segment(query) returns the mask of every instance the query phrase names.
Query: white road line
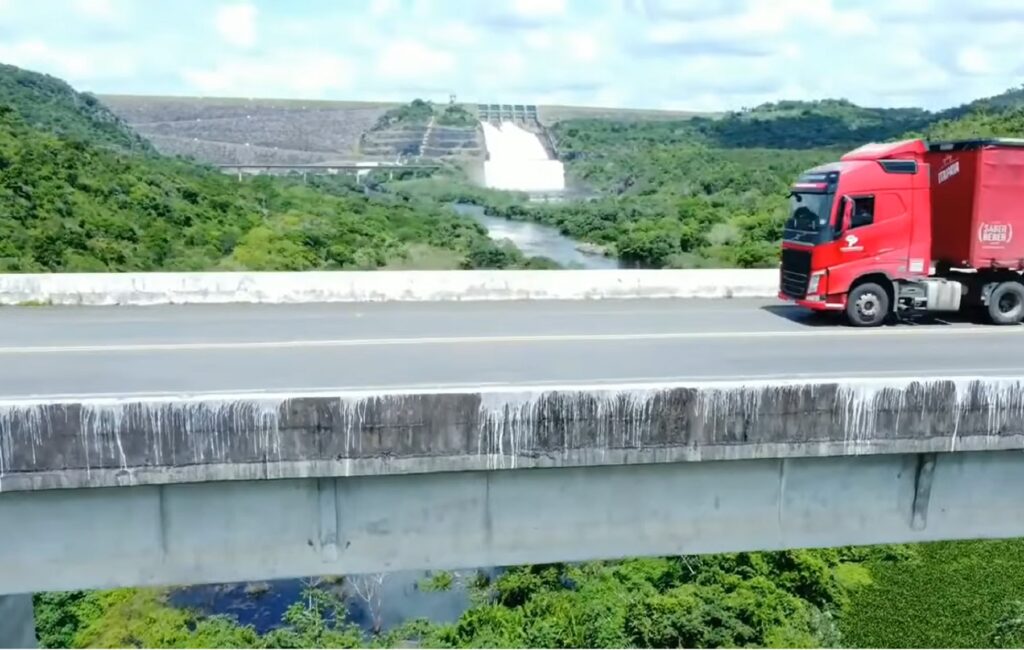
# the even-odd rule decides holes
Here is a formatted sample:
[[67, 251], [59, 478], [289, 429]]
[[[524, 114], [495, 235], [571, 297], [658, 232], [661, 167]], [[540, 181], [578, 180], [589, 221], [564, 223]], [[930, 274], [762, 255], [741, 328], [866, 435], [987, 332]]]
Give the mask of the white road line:
[[341, 394], [376, 394], [477, 392], [490, 393], [502, 391], [558, 390], [569, 391], [615, 388], [626, 390], [700, 384], [710, 388], [724, 385], [733, 386], [771, 382], [779, 385], [812, 382], [831, 382], [852, 383], [923, 380], [1016, 379], [1024, 380], [1024, 366], [1001, 368], [961, 368], [870, 370], [860, 371], [760, 374], [738, 376], [732, 375], [705, 375], [650, 377], [629, 377], [585, 379], [534, 380], [503, 382], [417, 383], [413, 384], [326, 386], [319, 386], [249, 389], [224, 388], [194, 391], [137, 391], [90, 393], [44, 393], [0, 395], [0, 404], [14, 402], [69, 402], [94, 400], [141, 401], [150, 400], [184, 400], [208, 398], [228, 399], [241, 397], [279, 399], [283, 396], [296, 397], [330, 396]]
[[824, 338], [931, 336], [1017, 336], [1022, 328], [990, 326], [964, 327], [915, 327], [909, 326], [881, 329], [825, 328], [767, 331], [689, 332], [594, 334], [503, 335], [477, 336], [284, 340], [272, 341], [240, 341], [40, 346], [14, 346], [0, 347], [0, 355], [87, 353], [230, 350], [395, 346], [570, 342], [599, 342], [677, 340], [703, 340], [798, 338]]

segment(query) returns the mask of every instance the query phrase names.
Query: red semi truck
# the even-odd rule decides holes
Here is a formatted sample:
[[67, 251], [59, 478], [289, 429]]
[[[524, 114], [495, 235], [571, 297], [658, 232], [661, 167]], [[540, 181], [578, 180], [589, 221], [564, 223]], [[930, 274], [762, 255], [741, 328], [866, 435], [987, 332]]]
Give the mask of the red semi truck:
[[784, 226], [779, 297], [810, 309], [842, 311], [853, 326], [877, 326], [897, 315], [979, 309], [995, 324], [1013, 324], [1024, 318], [1024, 139], [992, 139], [928, 143], [918, 140], [866, 145], [843, 155], [839, 161], [807, 170], [791, 187], [789, 216]]

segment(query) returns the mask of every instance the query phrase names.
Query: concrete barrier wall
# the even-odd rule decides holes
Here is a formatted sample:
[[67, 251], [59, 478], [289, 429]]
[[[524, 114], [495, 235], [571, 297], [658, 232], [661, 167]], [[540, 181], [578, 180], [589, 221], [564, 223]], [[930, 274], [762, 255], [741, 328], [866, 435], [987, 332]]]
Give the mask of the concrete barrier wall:
[[0, 403], [0, 492], [57, 488], [117, 486], [187, 482], [399, 474], [504, 469], [642, 464], [722, 460], [896, 454], [1024, 449], [1024, 378], [911, 379], [816, 381], [784, 381], [521, 389], [504, 388], [414, 392], [174, 396], [122, 399], [96, 399], [57, 403], [26, 400]]
[[12, 274], [0, 275], [0, 304], [111, 305], [142, 305], [188, 303], [267, 303], [558, 299], [771, 297], [777, 295], [778, 271], [773, 269], [692, 270], [432, 271], [309, 272], [299, 273], [142, 273]]

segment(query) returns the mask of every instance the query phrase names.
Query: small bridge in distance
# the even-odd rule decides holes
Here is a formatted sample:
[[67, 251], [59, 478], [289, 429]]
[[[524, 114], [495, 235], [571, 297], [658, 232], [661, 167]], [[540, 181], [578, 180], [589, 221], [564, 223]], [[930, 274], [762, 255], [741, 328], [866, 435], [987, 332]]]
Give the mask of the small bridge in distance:
[[279, 174], [293, 172], [335, 175], [339, 173], [356, 172], [358, 177], [374, 171], [388, 171], [392, 176], [395, 171], [420, 171], [429, 172], [439, 168], [441, 164], [428, 162], [402, 163], [367, 161], [356, 162], [295, 164], [256, 164], [222, 163], [213, 165], [223, 172], [237, 174], [240, 180], [243, 174], [255, 175], [260, 174]]

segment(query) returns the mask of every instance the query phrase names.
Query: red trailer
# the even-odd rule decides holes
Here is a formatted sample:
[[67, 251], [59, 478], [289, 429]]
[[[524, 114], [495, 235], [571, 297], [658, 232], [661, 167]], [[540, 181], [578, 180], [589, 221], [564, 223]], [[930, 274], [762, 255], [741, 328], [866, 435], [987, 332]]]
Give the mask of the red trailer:
[[880, 325], [897, 313], [928, 311], [955, 311], [965, 308], [982, 308], [995, 324], [1011, 324], [1024, 318], [1024, 140], [992, 139], [928, 143], [919, 140], [867, 145], [843, 155], [839, 161], [806, 171], [792, 187], [790, 215], [784, 227], [779, 297], [811, 309], [844, 311], [852, 325], [864, 326]]
[[932, 187], [932, 253], [934, 258], [956, 266], [978, 269], [997, 268], [1024, 269], [1024, 145], [1017, 143], [1009, 147], [1003, 140], [971, 143], [944, 143], [931, 146], [925, 159], [934, 171]]

